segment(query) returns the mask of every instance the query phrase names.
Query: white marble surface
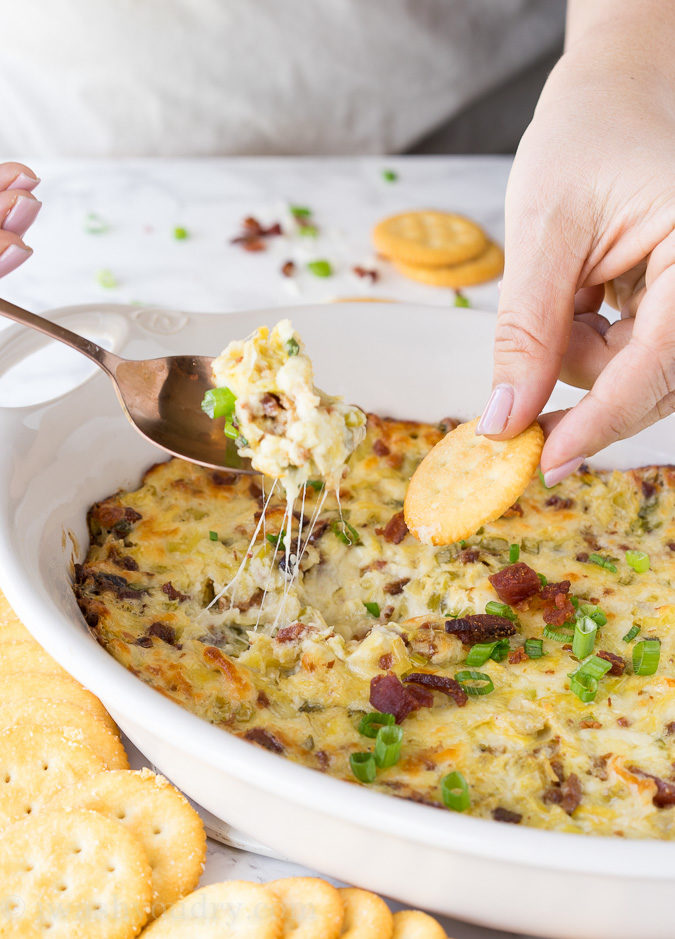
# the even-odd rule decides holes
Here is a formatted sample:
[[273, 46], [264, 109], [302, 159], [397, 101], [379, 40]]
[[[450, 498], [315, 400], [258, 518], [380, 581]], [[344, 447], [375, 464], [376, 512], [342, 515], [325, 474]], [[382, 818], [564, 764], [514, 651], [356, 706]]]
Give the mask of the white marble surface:
[[[446, 305], [454, 303], [454, 292], [408, 282], [375, 257], [369, 242], [370, 227], [382, 216], [411, 208], [430, 207], [463, 212], [478, 220], [500, 242], [503, 236], [503, 199], [510, 161], [503, 158], [274, 159], [85, 161], [68, 160], [36, 161], [24, 159], [43, 179], [36, 193], [45, 205], [27, 240], [36, 252], [31, 260], [0, 284], [0, 295], [39, 313], [59, 305], [108, 301], [163, 305], [189, 311], [218, 312], [365, 295]], [[248, 254], [229, 242], [245, 216], [253, 215], [266, 224], [283, 219], [288, 203], [310, 206], [322, 233], [315, 242], [295, 236], [271, 239], [266, 253]], [[263, 881], [304, 871], [295, 865], [210, 842], [204, 883], [235, 877]], [[292, 280], [281, 277], [280, 266], [291, 257], [301, 266], [310, 258], [326, 258], [335, 266], [335, 276], [322, 280], [305, 273]], [[507, 934], [446, 920], [443, 925], [453, 939], [506, 939]], [[465, 291], [473, 306], [495, 309], [498, 288], [494, 282]], [[373, 285], [351, 273], [353, 264], [377, 268], [381, 279]], [[95, 213], [109, 226], [104, 234], [86, 233], [87, 214]], [[99, 270], [112, 271], [118, 286], [104, 289], [96, 280]], [[381, 178], [384, 167], [397, 171], [399, 180], [391, 184]], [[174, 240], [173, 227], [184, 226], [190, 234], [185, 241]], [[38, 369], [30, 375], [29, 382], [47, 382]]]

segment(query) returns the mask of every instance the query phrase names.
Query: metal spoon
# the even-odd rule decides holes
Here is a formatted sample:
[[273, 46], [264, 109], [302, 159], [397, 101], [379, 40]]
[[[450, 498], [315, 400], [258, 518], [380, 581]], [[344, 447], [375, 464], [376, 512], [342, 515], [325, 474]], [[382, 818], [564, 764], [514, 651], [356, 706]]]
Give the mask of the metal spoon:
[[249, 461], [238, 456], [234, 442], [223, 433], [224, 419], [211, 419], [200, 407], [205, 392], [213, 386], [211, 367], [213, 359], [205, 356], [171, 356], [141, 360], [126, 360], [108, 351], [89, 340], [59, 325], [4, 300], [0, 299], [0, 314], [62, 342], [86, 356], [100, 367], [111, 380], [124, 411], [132, 426], [151, 443], [173, 455], [204, 466], [238, 473], [255, 474]]

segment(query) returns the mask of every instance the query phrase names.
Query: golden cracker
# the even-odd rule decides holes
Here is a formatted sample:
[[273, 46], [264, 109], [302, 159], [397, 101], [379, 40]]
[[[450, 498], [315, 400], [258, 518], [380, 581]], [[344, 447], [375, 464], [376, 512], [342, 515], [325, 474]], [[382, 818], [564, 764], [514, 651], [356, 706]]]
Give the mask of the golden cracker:
[[447, 934], [435, 919], [427, 914], [420, 911], [406, 910], [395, 913], [393, 917], [393, 934], [392, 939], [448, 939]]
[[283, 939], [314, 939], [319, 936], [323, 939], [336, 939], [340, 936], [344, 917], [344, 909], [343, 902], [337, 889], [325, 881], [318, 878], [308, 877], [291, 877], [270, 882], [265, 886], [280, 900], [283, 911]]
[[452, 213], [429, 210], [419, 210], [399, 214], [382, 220], [375, 226], [372, 236], [376, 249], [385, 256], [398, 262], [432, 267], [458, 264], [478, 256], [487, 248], [488, 240], [480, 226], [466, 217]]
[[87, 746], [76, 740], [71, 739], [60, 729], [32, 724], [16, 724], [0, 733], [0, 829], [36, 811], [60, 788], [71, 785], [105, 769], [104, 761]]
[[452, 288], [460, 288], [478, 284], [494, 279], [502, 273], [504, 264], [504, 252], [497, 244], [491, 242], [483, 253], [473, 259], [450, 266], [436, 267], [426, 267], [419, 265], [414, 265], [393, 259], [394, 264], [399, 273], [413, 280], [433, 286]]
[[9, 672], [3, 675], [3, 680], [0, 686], [0, 704], [18, 698], [31, 697], [48, 700], [64, 700], [85, 710], [104, 722], [112, 732], [117, 732], [116, 725], [99, 700], [72, 677], [51, 676], [46, 683], [44, 675], [39, 672]]
[[393, 920], [391, 912], [385, 902], [376, 894], [357, 888], [340, 888], [339, 892], [344, 906], [344, 920], [340, 939], [392, 939], [393, 931]]
[[89, 811], [73, 811], [66, 814], [62, 812], [43, 812], [13, 825], [4, 832], [0, 844], [0, 939], [133, 939], [146, 921], [150, 899], [150, 868], [140, 843], [119, 823]]
[[26, 639], [34, 641], [31, 634], [17, 617], [4, 594], [0, 590], [0, 641], [7, 639]]
[[524, 492], [539, 463], [544, 440], [542, 430], [536, 422], [516, 437], [508, 440], [495, 441], [475, 433], [478, 422], [477, 418], [472, 421], [459, 425], [445, 436], [427, 455], [418, 467], [409, 484], [404, 503], [404, 516], [409, 529], [421, 543], [438, 545], [451, 544], [471, 536], [482, 526], [500, 517]]
[[123, 824], [138, 840], [146, 852], [152, 871], [152, 888], [151, 917], [155, 918], [195, 888], [203, 870], [206, 853], [206, 838], [201, 819], [182, 794], [163, 777], [143, 768], [139, 771], [120, 771], [100, 773], [73, 786], [59, 791], [48, 803], [46, 810], [86, 809], [100, 813]]
[[43, 649], [38, 642], [32, 639], [11, 639], [4, 641], [0, 640], [0, 677], [8, 672], [19, 672], [30, 671], [51, 674], [58, 674], [66, 677], [70, 677], [66, 670]]
[[141, 939], [226, 939], [282, 939], [283, 915], [281, 903], [273, 893], [261, 885], [242, 881], [231, 881], [209, 885], [198, 890], [179, 901], [145, 929]]
[[18, 723], [24, 724], [29, 723], [58, 728], [67, 732], [69, 738], [80, 742], [91, 748], [104, 762], [106, 769], [113, 770], [121, 770], [128, 769], [128, 760], [123, 746], [117, 732], [111, 731], [108, 724], [79, 707], [62, 700], [51, 700], [28, 697], [19, 697], [0, 702], [0, 732]]

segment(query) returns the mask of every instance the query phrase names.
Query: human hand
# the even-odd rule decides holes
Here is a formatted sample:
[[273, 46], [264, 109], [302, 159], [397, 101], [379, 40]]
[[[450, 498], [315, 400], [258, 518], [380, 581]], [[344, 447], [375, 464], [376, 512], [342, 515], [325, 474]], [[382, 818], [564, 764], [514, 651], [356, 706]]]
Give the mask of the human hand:
[[40, 181], [30, 169], [20, 163], [0, 163], [0, 278], [14, 270], [32, 254], [32, 250], [23, 243], [22, 237], [37, 216], [42, 204], [31, 193]]
[[[659, 44], [644, 68], [634, 62], [619, 40], [605, 34], [576, 44], [563, 56], [547, 82], [533, 120], [522, 139], [509, 181], [506, 202], [506, 259], [495, 342], [494, 390], [478, 430], [496, 438], [512, 437], [530, 424], [544, 407], [557, 378], [591, 390], [573, 409], [541, 417], [547, 437], [541, 461], [546, 483], [551, 486], [578, 467], [583, 459], [618, 439], [629, 436], [675, 410], [675, 109], [673, 65], [659, 69]], [[622, 318], [612, 325], [597, 312], [604, 296], [620, 310]]]

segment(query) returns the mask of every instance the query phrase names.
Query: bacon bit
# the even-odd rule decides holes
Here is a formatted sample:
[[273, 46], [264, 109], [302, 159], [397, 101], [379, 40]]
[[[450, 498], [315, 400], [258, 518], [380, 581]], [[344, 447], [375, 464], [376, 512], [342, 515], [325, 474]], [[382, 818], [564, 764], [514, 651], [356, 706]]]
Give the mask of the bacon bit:
[[551, 507], [562, 510], [570, 509], [574, 504], [574, 500], [570, 498], [564, 498], [554, 494], [545, 501], [545, 505]]
[[544, 600], [554, 600], [558, 594], [568, 594], [570, 589], [571, 583], [567, 580], [560, 582], [547, 584], [541, 588], [540, 595]]
[[617, 719], [617, 724], [622, 727], [625, 728], [631, 726], [631, 721], [625, 717], [623, 716], [622, 716]]
[[421, 707], [431, 707], [433, 703], [433, 695], [423, 687], [407, 686], [403, 685], [395, 674], [390, 672], [386, 675], [378, 675], [371, 679], [369, 700], [372, 706], [380, 712], [393, 714], [398, 725], [410, 714]]
[[402, 578], [400, 579], [386, 584], [383, 589], [385, 594], [392, 595], [398, 595], [402, 593], [404, 588], [411, 578]]
[[391, 453], [386, 459], [387, 464], [394, 469], [400, 469], [403, 463], [403, 454], [399, 453]]
[[581, 552], [576, 555], [576, 560], [581, 563], [585, 563], [588, 562], [589, 558], [589, 554], [586, 552]]
[[260, 399], [260, 404], [263, 414], [268, 417], [274, 417], [278, 416], [280, 410], [284, 410], [281, 400], [278, 395], [271, 393], [265, 393]]
[[390, 543], [397, 544], [401, 543], [408, 533], [408, 528], [404, 518], [403, 510], [394, 514], [382, 531], [385, 540]]
[[583, 539], [592, 551], [597, 551], [601, 549], [601, 546], [596, 537], [591, 531], [586, 531], [581, 533]]
[[382, 457], [389, 455], [391, 451], [385, 442], [379, 437], [373, 444], [373, 451], [377, 456]]
[[160, 622], [154, 622], [147, 631], [147, 635], [151, 637], [155, 636], [169, 645], [175, 645], [176, 636], [174, 628], [168, 624]]
[[330, 755], [326, 751], [322, 750], [318, 750], [315, 754], [319, 767], [322, 771], [326, 770], [330, 764]]
[[266, 250], [266, 245], [263, 239], [269, 237], [281, 235], [282, 231], [280, 224], [276, 223], [265, 229], [254, 217], [248, 217], [243, 220], [242, 225], [243, 233], [231, 239], [231, 244], [241, 244], [245, 251], [261, 251]]
[[557, 626], [561, 626], [575, 615], [575, 609], [568, 597], [564, 593], [560, 593], [555, 596], [554, 602], [546, 605], [543, 612], [543, 617], [546, 624]]
[[502, 516], [503, 518], [507, 518], [516, 516], [518, 517], [522, 517], [524, 513], [522, 506], [517, 502], [505, 510]]
[[672, 721], [667, 724], [665, 729], [666, 735], [671, 735], [675, 734], [675, 721]]
[[174, 588], [171, 582], [167, 582], [161, 586], [162, 592], [164, 592], [170, 600], [182, 602], [189, 599], [189, 595], [181, 593], [180, 591]]
[[594, 719], [583, 719], [579, 724], [580, 729], [600, 729], [603, 725], [598, 721]]
[[267, 696], [263, 690], [258, 693], [256, 704], [261, 708], [266, 708], [270, 706], [270, 702]]
[[453, 430], [459, 425], [460, 421], [452, 417], [444, 417], [439, 423], [439, 429], [446, 434], [452, 430]]
[[520, 663], [524, 661], [528, 658], [523, 646], [521, 646], [516, 649], [511, 651], [508, 656], [508, 660], [509, 664], [516, 664]]
[[361, 568], [361, 574], [374, 570], [382, 570], [387, 567], [387, 561], [382, 559], [378, 559]]
[[647, 480], [641, 480], [641, 486], [643, 494], [646, 500], [648, 500], [652, 498], [656, 492], [656, 488], [655, 484]]
[[118, 599], [140, 599], [143, 594], [147, 594], [147, 589], [130, 586], [128, 581], [120, 575], [110, 574], [102, 572], [94, 572], [92, 576], [94, 581], [95, 591], [98, 593], [109, 591], [113, 593]]
[[139, 564], [129, 555], [120, 555], [115, 548], [111, 546], [108, 557], [111, 562], [116, 566], [127, 571], [139, 571]]
[[564, 781], [565, 777], [564, 768], [561, 760], [557, 759], [551, 759], [550, 764], [551, 768], [557, 778], [558, 782], [561, 783]]
[[583, 792], [580, 781], [577, 775], [572, 773], [562, 785], [561, 788], [562, 799], [560, 803], [561, 807], [567, 814], [571, 816], [579, 805], [581, 801]]
[[255, 727], [246, 731], [242, 737], [247, 740], [256, 744], [272, 752], [280, 754], [283, 753], [285, 749], [283, 745], [274, 734], [262, 727]]
[[602, 650], [596, 653], [598, 657], [603, 659], [611, 664], [611, 668], [608, 673], [610, 675], [619, 676], [624, 673], [626, 666], [626, 662], [622, 657], [605, 650]]
[[519, 824], [522, 820], [522, 814], [501, 807], [497, 807], [492, 812], [492, 816], [494, 820], [501, 822], [513, 824]]
[[211, 480], [214, 485], [218, 487], [225, 486], [231, 486], [235, 484], [238, 478], [237, 474], [230, 474], [219, 471], [213, 471], [210, 475]]
[[308, 626], [299, 621], [279, 629], [275, 636], [276, 641], [282, 643], [290, 642], [296, 640], [308, 630]]
[[291, 277], [294, 275], [296, 268], [295, 262], [292, 260], [288, 260], [283, 264], [281, 268], [281, 272], [284, 277]]
[[394, 611], [394, 607], [391, 605], [387, 605], [382, 611], [382, 618], [386, 621], [392, 618]]
[[369, 278], [373, 284], [379, 279], [379, 272], [374, 269], [368, 269], [357, 265], [352, 268], [353, 273], [357, 276], [361, 278]]
[[675, 784], [663, 780], [659, 777], [644, 771], [635, 766], [629, 766], [629, 771], [637, 776], [652, 780], [656, 786], [656, 791], [652, 797], [652, 801], [655, 806], [659, 808], [667, 807], [675, 804]]
[[262, 239], [252, 238], [245, 238], [241, 240], [243, 249], [248, 252], [255, 253], [261, 252], [266, 250], [266, 244]]
[[474, 563], [478, 561], [480, 557], [480, 551], [476, 548], [463, 549], [458, 556], [460, 561], [464, 564]]
[[385, 653], [380, 656], [378, 662], [378, 667], [383, 670], [388, 671], [391, 667], [393, 663], [393, 653]]
[[609, 757], [610, 759], [611, 754], [606, 754], [604, 755], [593, 757], [591, 771], [594, 776], [604, 781], [608, 780], [607, 764]]
[[541, 584], [535, 571], [523, 562], [517, 562], [492, 575], [488, 578], [500, 599], [509, 604], [518, 603], [539, 593], [541, 589]]
[[[253, 607], [257, 606], [261, 603], [263, 596], [263, 589], [259, 589], [246, 600], [238, 600], [232, 605], [241, 613], [246, 612]], [[219, 610], [222, 609], [219, 605]]]
[[144, 648], [150, 648], [153, 644], [150, 636], [142, 636], [137, 638], [136, 644]]
[[489, 614], [476, 614], [446, 621], [445, 626], [446, 632], [456, 636], [465, 644], [471, 645], [478, 642], [487, 642], [509, 637], [515, 634], [517, 628], [512, 621], [505, 617]]
[[409, 673], [404, 679], [404, 682], [421, 686], [425, 689], [429, 689], [443, 693], [453, 698], [458, 707], [464, 707], [469, 699], [467, 693], [464, 689], [457, 681], [446, 676], [424, 672]]
[[674, 552], [675, 552], [675, 542], [669, 542], [667, 545], [668, 549]]

